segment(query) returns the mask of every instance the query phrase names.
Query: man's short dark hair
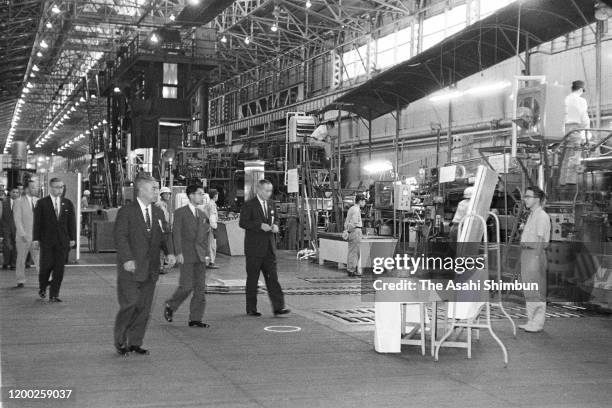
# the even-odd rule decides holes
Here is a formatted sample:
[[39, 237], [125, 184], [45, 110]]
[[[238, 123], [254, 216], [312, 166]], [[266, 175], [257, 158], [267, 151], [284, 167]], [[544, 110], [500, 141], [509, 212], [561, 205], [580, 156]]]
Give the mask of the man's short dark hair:
[[11, 187], [9, 191], [10, 192], [12, 192], [14, 190], [18, 190], [18, 186], [16, 185], [12, 187]]
[[[143, 174], [139, 174], [134, 181], [134, 190], [137, 195], [138, 193], [143, 184], [148, 183], [157, 183], [157, 180], [153, 177], [149, 175]], [[60, 181], [62, 180], [56, 179]]]
[[22, 187], [23, 189], [24, 185], [23, 183], [18, 183], [14, 186], [17, 188]]
[[210, 189], [208, 193], [210, 198], [213, 199], [218, 195], [218, 191], [215, 189]]
[[54, 183], [62, 182], [63, 181], [59, 178], [55, 177], [53, 178], [49, 181], [49, 185], [53, 184]]
[[335, 122], [333, 121], [327, 121], [325, 124], [325, 125], [330, 127], [333, 128], [335, 127]]
[[531, 186], [527, 188], [526, 191], [532, 191], [535, 197], [540, 199], [540, 201], [543, 201], [545, 197], [545, 194], [543, 190], [536, 186]]
[[355, 197], [355, 204], [357, 204], [362, 201], [364, 201], [366, 200], [364, 195], [360, 194], [357, 194]]
[[270, 184], [271, 186], [272, 184], [272, 182], [266, 179], [262, 179], [258, 181], [258, 185], [262, 187], [262, 186]]
[[196, 193], [198, 189], [203, 189], [203, 186], [198, 184], [192, 184], [188, 186], [187, 185], [186, 193], [188, 197], [191, 195]]

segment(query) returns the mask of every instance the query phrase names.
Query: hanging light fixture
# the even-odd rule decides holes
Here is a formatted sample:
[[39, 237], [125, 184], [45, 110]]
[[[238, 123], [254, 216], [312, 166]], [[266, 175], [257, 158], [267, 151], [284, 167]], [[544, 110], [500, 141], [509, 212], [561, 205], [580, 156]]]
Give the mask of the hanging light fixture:
[[36, 55], [38, 56], [36, 57], [40, 57], [39, 58], [43, 56], [42, 52], [40, 51], [38, 51]]
[[305, 6], [308, 10], [312, 5], [311, 1], [307, 0], [305, 4]]
[[227, 43], [227, 37], [224, 35], [223, 35], [220, 41], [223, 43]]
[[155, 44], [157, 44], [159, 42], [159, 38], [156, 33], [153, 33], [150, 37], [150, 41]]
[[61, 9], [56, 5], [53, 5], [52, 9], [51, 7], [51, 11], [55, 14], [57, 14], [61, 13]]
[[172, 14], [169, 16], [169, 20], [174, 22], [176, 18], [174, 14]]
[[46, 28], [51, 29], [53, 28], [53, 25], [49, 20], [46, 24]]
[[273, 32], [277, 32], [278, 31], [278, 27], [276, 21], [271, 27], [271, 31]]
[[246, 36], [244, 40], [244, 43], [247, 45], [251, 44], [250, 43], [250, 37], [248, 36]]
[[45, 40], [42, 40], [40, 43], [40, 47], [44, 49], [48, 48], [48, 45]]

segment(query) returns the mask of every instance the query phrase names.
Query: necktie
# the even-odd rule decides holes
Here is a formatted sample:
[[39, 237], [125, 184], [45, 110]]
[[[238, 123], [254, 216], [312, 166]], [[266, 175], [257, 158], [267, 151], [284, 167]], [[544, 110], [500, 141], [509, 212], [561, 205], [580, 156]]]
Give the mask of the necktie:
[[151, 229], [151, 220], [148, 208], [145, 208], [145, 217], [147, 229], [149, 232]]
[[31, 203], [32, 211], [34, 211], [35, 207], [33, 198], [30, 198]]
[[268, 218], [268, 214], [267, 201], [264, 200], [263, 202], [264, 206], [264, 214], [267, 221]]
[[54, 199], [54, 205], [57, 219], [60, 215], [59, 206], [59, 199], [57, 198]]

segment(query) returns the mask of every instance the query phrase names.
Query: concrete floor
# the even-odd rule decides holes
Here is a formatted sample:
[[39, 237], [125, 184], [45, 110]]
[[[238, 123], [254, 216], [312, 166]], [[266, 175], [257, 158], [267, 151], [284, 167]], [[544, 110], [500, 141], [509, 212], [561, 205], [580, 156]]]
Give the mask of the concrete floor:
[[[261, 318], [245, 317], [243, 295], [209, 295], [205, 320], [212, 325], [208, 330], [186, 327], [187, 304], [177, 312], [173, 323], [166, 323], [162, 316], [163, 301], [173, 292], [178, 276], [177, 270], [161, 277], [156, 294], [153, 313], [144, 346], [150, 349], [152, 355], [123, 358], [115, 354], [112, 338], [113, 319], [118, 307], [115, 290], [114, 254], [85, 255], [80, 266], [68, 266], [61, 294], [64, 304], [50, 304], [37, 298], [35, 270], [28, 270], [28, 283], [25, 289], [14, 289], [14, 271], [0, 271], [1, 343], [1, 382], [3, 386], [3, 407], [55, 406], [64, 407], [390, 407], [417, 406], [444, 407], [608, 407], [612, 396], [612, 318], [603, 315], [549, 319], [545, 332], [536, 335], [521, 333], [513, 339], [507, 322], [495, 322], [496, 331], [507, 345], [510, 355], [509, 368], [503, 368], [500, 349], [485, 332], [474, 346], [472, 360], [466, 359], [465, 349], [442, 349], [439, 363], [421, 355], [417, 347], [405, 347], [399, 355], [381, 355], [373, 351], [372, 325], [351, 326], [322, 316], [317, 310], [328, 308], [350, 308], [366, 306], [358, 295], [287, 295], [287, 304], [294, 312], [286, 317], [273, 318], [265, 295], [260, 295]], [[347, 287], [343, 284], [308, 283], [303, 277], [345, 277], [344, 273], [333, 267], [297, 262], [292, 254], [284, 253], [279, 266], [281, 282], [285, 288], [322, 287]], [[6, 399], [7, 388], [21, 389], [58, 387], [74, 389], [72, 401], [10, 401]], [[211, 275], [230, 279], [244, 277], [244, 258], [221, 256], [217, 263], [222, 267]], [[288, 325], [301, 327], [300, 332], [276, 333], [265, 331], [264, 326]]]

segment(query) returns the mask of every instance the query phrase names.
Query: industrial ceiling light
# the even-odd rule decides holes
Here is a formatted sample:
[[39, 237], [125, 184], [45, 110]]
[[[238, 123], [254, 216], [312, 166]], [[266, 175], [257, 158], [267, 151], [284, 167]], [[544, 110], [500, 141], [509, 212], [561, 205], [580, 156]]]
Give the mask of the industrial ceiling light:
[[150, 37], [150, 41], [155, 44], [157, 44], [159, 42], [159, 38], [156, 33], [152, 33]]
[[305, 5], [307, 9], [311, 7], [312, 5], [311, 1], [307, 0]]
[[42, 40], [40, 43], [40, 47], [44, 49], [48, 48], [48, 45], [45, 40]]
[[174, 14], [171, 14], [169, 17], [170, 21], [173, 21], [174, 22], [176, 18]]
[[31, 72], [30, 75], [31, 78], [35, 78], [35, 76], [36, 76], [34, 72]]
[[60, 9], [57, 5], [53, 5], [52, 9], [51, 10], [54, 14], [58, 14], [62, 12], [61, 11]]
[[199, 5], [200, 1], [201, 0], [189, 0], [189, 4], [193, 5], [191, 6], [195, 6]]
[[220, 41], [223, 43], [227, 43], [227, 37], [224, 35], [223, 35]]
[[120, 88], [116, 86], [113, 91], [115, 92], [113, 93], [119, 93], [121, 92]]
[[33, 84], [30, 82], [28, 82], [26, 86], [28, 87], [26, 88], [31, 88], [29, 89], [33, 88]]
[[40, 57], [39, 58], [43, 56], [42, 52], [38, 51], [36, 55], [38, 56], [36, 57]]
[[247, 45], [251, 44], [250, 43], [250, 37], [248, 36], [246, 36], [244, 40], [244, 43]]
[[39, 70], [39, 67], [37, 65], [33, 65], [32, 70], [36, 72], [40, 71]]
[[72, 106], [70, 110], [73, 112], [77, 111], [76, 110], [76, 109], [73, 105], [73, 108]]
[[107, 124], [108, 123], [106, 119], [103, 119], [102, 124]]
[[30, 92], [29, 88], [25, 87], [24, 89], [23, 87], [23, 93], [27, 93], [26, 94]]
[[79, 100], [81, 102], [86, 102], [85, 98], [82, 96], [81, 96]]
[[51, 29], [53, 28], [53, 25], [49, 20], [46, 24], [46, 28]]
[[275, 21], [271, 27], [271, 31], [273, 32], [277, 32], [278, 31], [278, 27]]

